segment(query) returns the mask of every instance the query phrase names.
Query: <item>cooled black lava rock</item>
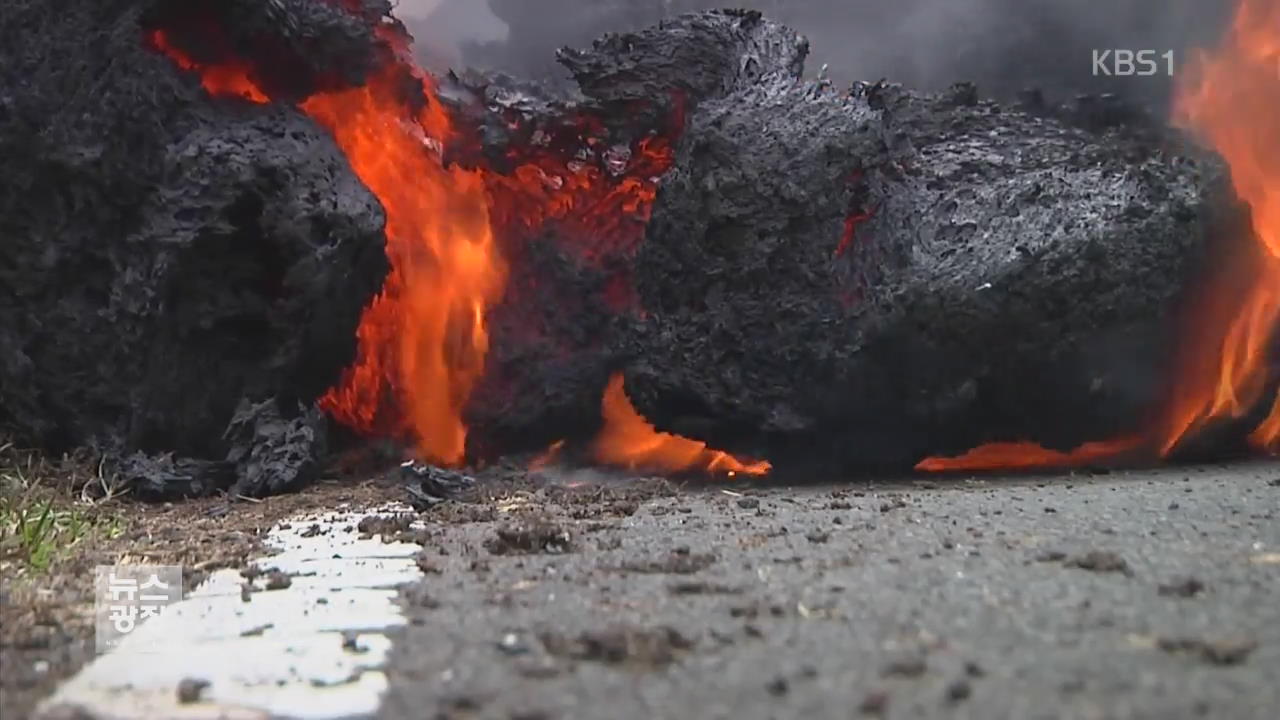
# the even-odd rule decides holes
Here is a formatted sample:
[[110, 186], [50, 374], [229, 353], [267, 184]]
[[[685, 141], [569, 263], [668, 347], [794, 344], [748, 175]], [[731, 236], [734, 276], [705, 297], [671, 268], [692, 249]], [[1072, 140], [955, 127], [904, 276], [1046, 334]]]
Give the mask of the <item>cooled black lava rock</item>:
[[721, 448], [766, 454], [778, 464], [819, 459], [847, 467], [907, 467], [926, 455], [957, 453], [985, 441], [1034, 440], [1060, 448], [1138, 430], [1156, 404], [1173, 350], [1175, 308], [1191, 284], [1214, 228], [1232, 207], [1221, 163], [1117, 133], [1095, 134], [979, 100], [970, 86], [937, 95], [914, 94], [895, 86], [861, 85], [846, 93], [783, 77], [704, 103], [692, 114], [673, 171], [665, 178], [636, 265], [636, 285], [649, 319], [636, 328], [625, 386], [639, 411], [663, 429], [684, 431]]
[[695, 101], [718, 96], [778, 75], [799, 76], [809, 49], [808, 42], [792, 30], [764, 19], [757, 10], [719, 10], [685, 15], [636, 32], [606, 34], [592, 44], [591, 50], [560, 49], [557, 60], [570, 70], [582, 93], [602, 103], [618, 107], [679, 93], [689, 95]]
[[401, 464], [401, 473], [406, 483], [405, 488], [411, 506], [416, 510], [422, 512], [448, 500], [458, 498], [476, 485], [475, 478], [459, 472], [431, 465], [409, 461]]
[[[1211, 46], [1229, 20], [1234, 3], [1230, 0], [1124, 0], [1099, 7], [1058, 0], [987, 0], [964, 2], [941, 0], [897, 0], [893, 2], [857, 2], [826, 0], [757, 0], [746, 5], [802, 33], [815, 49], [810, 74], [829, 63], [829, 74], [843, 84], [886, 77], [915, 88], [936, 91], [958, 81], [977, 81], [988, 97], [1012, 101], [1026, 87], [1042, 88], [1053, 104], [1081, 93], [1122, 93], [1159, 113], [1166, 107], [1175, 75], [1195, 48]], [[553, 49], [565, 45], [580, 47], [606, 32], [634, 31], [683, 12], [725, 7], [727, 3], [704, 0], [488, 0], [493, 14], [507, 22], [506, 40], [463, 46], [463, 60], [471, 66], [544, 76], [560, 73], [550, 60]], [[1109, 48], [1159, 49], [1160, 68], [1151, 76], [1115, 74], [1114, 53], [1106, 56], [1108, 64], [1093, 65], [1094, 54]], [[471, 5], [475, 0], [443, 0], [442, 5]], [[441, 10], [439, 22], [450, 23], [449, 13]]]
[[[134, 0], [81, 0], [57, 4], [16, 0], [0, 9], [6, 40], [0, 47], [0, 153], [6, 159], [0, 198], [0, 424], [53, 449], [98, 442], [127, 452], [168, 453], [197, 462], [226, 463], [234, 441], [223, 436], [242, 399], [271, 400], [299, 417], [353, 359], [358, 316], [386, 275], [382, 210], [323, 129], [292, 108], [208, 97], [197, 79], [145, 45], [144, 14], [156, 4]], [[254, 492], [291, 479], [281, 476], [241, 490]]]
[[275, 400], [252, 403], [243, 399], [229, 424], [224, 438], [230, 446], [226, 460], [235, 467], [237, 481], [234, 489], [238, 494], [252, 496], [275, 494], [300, 489], [317, 479], [326, 450], [328, 425], [325, 418], [317, 408], [296, 407], [288, 418], [283, 416]]
[[1114, 98], [1081, 98], [1072, 106], [1015, 111], [981, 99], [980, 89], [964, 83], [930, 96], [886, 84], [858, 84], [848, 91], [802, 79], [806, 44], [796, 33], [746, 10], [688, 14], [638, 32], [606, 36], [586, 50], [560, 52], [592, 110], [605, 115], [648, 99], [682, 97], [686, 116], [672, 169], [664, 177], [646, 234], [620, 274], [638, 298], [638, 313], [617, 314], [582, 299], [596, 294], [606, 275], [556, 250], [558, 229], [552, 226], [517, 266], [508, 295], [520, 301], [494, 311], [490, 373], [471, 402], [472, 428], [494, 448], [590, 435], [606, 377], [622, 367], [632, 402], [659, 427], [783, 464], [811, 459], [843, 466], [907, 468], [926, 455], [957, 453], [984, 441], [1029, 439], [1061, 448], [1137, 430], [1156, 407], [1173, 353], [1176, 310], [1200, 269], [1209, 238], [1235, 211], [1220, 162], [1184, 148], [1168, 130]]
[[216, 460], [205, 460], [177, 457], [170, 453], [149, 454], [141, 452], [135, 452], [122, 457], [115, 457], [109, 466], [113, 481], [112, 492], [126, 492], [132, 497], [144, 500], [155, 501], [201, 497], [229, 490], [236, 481], [236, 468], [232, 463]]

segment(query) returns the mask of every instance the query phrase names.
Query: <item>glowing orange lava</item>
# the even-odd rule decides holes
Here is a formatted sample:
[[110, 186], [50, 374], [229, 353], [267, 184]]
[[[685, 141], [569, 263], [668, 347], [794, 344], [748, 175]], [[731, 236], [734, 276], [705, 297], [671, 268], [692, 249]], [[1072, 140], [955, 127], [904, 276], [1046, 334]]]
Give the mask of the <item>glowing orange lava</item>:
[[609, 381], [602, 403], [604, 426], [593, 444], [594, 455], [597, 461], [630, 469], [660, 472], [678, 472], [692, 470], [703, 470], [724, 475], [765, 475], [772, 469], [768, 461], [741, 461], [724, 452], [712, 450], [704, 443], [658, 431], [635, 410], [625, 392], [622, 375], [616, 374]]
[[[408, 60], [407, 45], [383, 26], [379, 34], [400, 57], [377, 70], [362, 87], [314, 94], [299, 107], [329, 131], [359, 177], [380, 201], [386, 213], [386, 251], [392, 267], [381, 293], [365, 311], [358, 329], [359, 356], [340, 383], [321, 400], [321, 406], [341, 422], [361, 431], [385, 430], [380, 414], [390, 397], [401, 417], [393, 421], [395, 432], [406, 432], [416, 440], [421, 458], [452, 466], [464, 461], [466, 432], [461, 410], [483, 371], [488, 342], [484, 313], [502, 294], [507, 271], [492, 234], [485, 180], [481, 172], [442, 164], [440, 150], [453, 133], [447, 114], [435, 99], [435, 83]], [[161, 30], [149, 34], [149, 42], [185, 69], [199, 73], [205, 90], [216, 96], [236, 95], [259, 103], [270, 100], [255, 82], [249, 65], [234, 61], [202, 66], [173, 45]], [[403, 83], [408, 79], [420, 84], [428, 101], [416, 112], [410, 110]]]
[[[354, 427], [373, 427], [381, 393], [396, 390], [423, 459], [454, 466], [464, 460], [466, 431], [461, 412], [483, 370], [488, 343], [485, 311], [501, 297], [507, 272], [491, 231], [484, 176], [479, 172], [441, 164], [438, 151], [451, 132], [448, 119], [436, 102], [429, 102], [416, 117], [404, 118], [394, 67], [390, 67], [359, 88], [313, 96], [302, 104], [302, 109], [331, 131], [359, 177], [381, 201], [387, 213], [387, 251], [392, 268], [381, 295], [367, 310], [358, 330], [360, 357], [346, 380], [324, 399], [325, 409]], [[434, 90], [425, 76], [419, 76], [431, 98]]]
[[[656, 135], [640, 139], [625, 153], [619, 177], [610, 177], [591, 164], [567, 165], [553, 153], [533, 154], [508, 175], [444, 164], [441, 152], [457, 135], [437, 97], [435, 81], [412, 64], [407, 38], [382, 25], [378, 33], [396, 57], [375, 71], [361, 87], [314, 94], [298, 106], [331, 133], [359, 178], [380, 201], [386, 212], [386, 250], [392, 267], [381, 292], [364, 313], [358, 328], [358, 358], [320, 405], [343, 424], [364, 433], [407, 435], [416, 439], [421, 459], [452, 466], [464, 462], [467, 430], [462, 419], [465, 404], [484, 371], [489, 341], [485, 314], [504, 292], [508, 269], [495, 241], [494, 228], [536, 232], [549, 220], [561, 221], [565, 236], [588, 243], [580, 249], [587, 260], [601, 253], [629, 252], [640, 241], [656, 191], [656, 180], [670, 165], [673, 155], [669, 139]], [[675, 471], [700, 469], [715, 473], [765, 474], [768, 462], [745, 463], [698, 442], [658, 432], [633, 410], [616, 376], [603, 400], [605, 425], [594, 446], [600, 461], [635, 468]], [[253, 67], [233, 59], [214, 65], [197, 63], [158, 29], [148, 34], [148, 43], [186, 70], [198, 73], [204, 87], [211, 95], [240, 97], [260, 104], [272, 100], [254, 80]], [[625, 307], [631, 296], [626, 280], [615, 280], [607, 299]], [[406, 99], [405, 80], [419, 84], [427, 101], [418, 111]], [[676, 98], [675, 127], [683, 124], [683, 101]], [[552, 462], [562, 442], [539, 461]]]
[[1143, 439], [1139, 437], [1118, 440], [1087, 443], [1069, 452], [1051, 450], [1031, 442], [1009, 442], [984, 444], [959, 456], [946, 458], [939, 457], [927, 458], [916, 465], [917, 470], [934, 472], [949, 471], [1023, 470], [1048, 467], [1061, 468], [1086, 466], [1095, 462], [1104, 461], [1133, 451], [1143, 446]]
[[[1178, 89], [1174, 111], [1175, 121], [1197, 133], [1227, 160], [1236, 193], [1250, 206], [1257, 243], [1256, 252], [1220, 284], [1238, 287], [1243, 297], [1225, 315], [1202, 317], [1209, 324], [1193, 347], [1201, 351], [1198, 372], [1180, 376], [1176, 400], [1161, 438], [1161, 450], [1167, 453], [1191, 433], [1218, 419], [1241, 417], [1257, 404], [1268, 380], [1267, 349], [1280, 314], [1280, 78], [1280, 0], [1239, 0], [1230, 30], [1218, 50], [1198, 55]], [[1280, 421], [1274, 408], [1269, 418], [1260, 425], [1251, 439], [1261, 448], [1275, 451]]]
[[232, 62], [216, 66], [204, 66], [196, 62], [169, 41], [167, 34], [162, 30], [157, 29], [148, 33], [147, 40], [152, 48], [165, 54], [182, 69], [199, 73], [203, 87], [212, 96], [237, 96], [256, 103], [269, 103], [269, 98], [250, 78], [250, 69], [247, 64]]

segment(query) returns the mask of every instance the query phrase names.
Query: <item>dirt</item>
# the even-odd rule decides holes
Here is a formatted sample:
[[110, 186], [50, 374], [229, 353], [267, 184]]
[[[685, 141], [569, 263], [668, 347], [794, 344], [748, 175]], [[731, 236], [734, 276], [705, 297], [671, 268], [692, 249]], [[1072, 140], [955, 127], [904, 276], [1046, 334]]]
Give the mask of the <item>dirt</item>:
[[185, 704], [195, 703], [199, 701], [204, 690], [209, 686], [209, 682], [205, 680], [192, 678], [186, 678], [179, 682], [177, 693], [180, 703]]
[[561, 553], [570, 551], [574, 545], [571, 533], [556, 522], [542, 516], [531, 515], [501, 524], [486, 544], [486, 548], [495, 555], [530, 553]]
[[1157, 647], [1165, 652], [1177, 654], [1188, 654], [1199, 658], [1209, 664], [1226, 666], [1242, 664], [1258, 646], [1257, 640], [1245, 637], [1227, 637], [1207, 639], [1203, 638], [1173, 637], [1162, 637], [1157, 640]]
[[394, 537], [402, 533], [409, 532], [412, 522], [417, 518], [414, 514], [402, 513], [395, 515], [379, 515], [369, 516], [361, 520], [357, 525], [357, 529], [365, 539], [377, 535], [385, 537]]
[[[23, 718], [60, 683], [94, 658], [93, 566], [123, 563], [182, 564], [184, 589], [190, 590], [216, 569], [241, 567], [264, 552], [260, 540], [272, 526], [303, 511], [347, 505], [368, 508], [404, 498], [399, 487], [382, 482], [325, 481], [297, 494], [274, 497], [256, 502], [208, 498], [173, 504], [151, 505], [120, 499], [94, 506], [95, 513], [110, 513], [121, 518], [125, 529], [117, 538], [93, 538], [54, 563], [46, 572], [36, 572], [6, 560], [0, 580], [0, 693], [0, 713], [6, 718]], [[276, 578], [269, 573], [259, 579], [266, 589], [290, 583], [288, 576]], [[252, 592], [252, 577], [245, 585]]]
[[1194, 577], [1186, 577], [1175, 581], [1159, 585], [1158, 590], [1159, 594], [1163, 596], [1179, 597], [1184, 598], [1193, 598], [1206, 590], [1207, 588], [1204, 582]]
[[1078, 556], [1068, 558], [1064, 561], [1066, 566], [1094, 572], [1131, 574], [1131, 569], [1126, 561], [1117, 552], [1092, 550]]
[[583, 632], [572, 637], [553, 631], [543, 632], [539, 638], [549, 654], [578, 660], [630, 665], [634, 667], [649, 669], [667, 665], [674, 661], [679, 654], [692, 648], [695, 643], [671, 627], [648, 628], [628, 626], [623, 626]]

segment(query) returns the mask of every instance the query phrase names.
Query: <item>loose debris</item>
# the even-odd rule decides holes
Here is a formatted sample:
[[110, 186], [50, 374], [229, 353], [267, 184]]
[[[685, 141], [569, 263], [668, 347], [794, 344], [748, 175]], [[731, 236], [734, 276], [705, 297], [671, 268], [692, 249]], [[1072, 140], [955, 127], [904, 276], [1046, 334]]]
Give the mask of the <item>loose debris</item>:
[[199, 702], [203, 693], [210, 685], [209, 681], [203, 679], [193, 678], [184, 678], [179, 683], [176, 690], [177, 697], [180, 704], [191, 704]]
[[556, 632], [544, 632], [538, 636], [549, 654], [579, 660], [631, 666], [644, 669], [656, 668], [673, 662], [684, 652], [693, 648], [695, 643], [677, 630], [670, 627], [647, 629], [628, 626], [621, 626], [595, 631], [585, 631], [573, 637]]
[[1065, 566], [1100, 573], [1118, 573], [1126, 575], [1133, 574], [1129, 565], [1119, 554], [1114, 552], [1093, 550], [1077, 556], [1067, 558], [1064, 563]]
[[717, 559], [717, 555], [710, 553], [691, 553], [688, 548], [682, 548], [671, 552], [661, 559], [629, 560], [622, 565], [622, 569], [630, 572], [664, 574], [680, 574], [685, 575], [697, 573], [713, 565]]
[[356, 528], [362, 538], [369, 538], [376, 535], [386, 538], [393, 538], [398, 535], [409, 531], [415, 519], [413, 515], [403, 514], [396, 515], [372, 515], [361, 519]]
[[882, 669], [881, 673], [883, 677], [916, 678], [922, 676], [927, 670], [927, 659], [921, 654], [908, 654], [889, 661]]
[[1246, 661], [1257, 647], [1257, 641], [1246, 637], [1227, 637], [1212, 639], [1181, 637], [1162, 637], [1157, 639], [1157, 648], [1172, 654], [1187, 654], [1195, 656], [1211, 665], [1226, 666], [1238, 665]]
[[493, 537], [486, 541], [485, 548], [495, 555], [550, 553], [564, 553], [573, 549], [573, 537], [569, 531], [556, 522], [544, 516], [529, 515], [506, 522], [495, 529]]
[[868, 693], [859, 705], [859, 712], [864, 715], [873, 716], [881, 716], [885, 714], [888, 708], [890, 697], [888, 693], [882, 690], [877, 690]]
[[1158, 586], [1158, 593], [1163, 596], [1189, 598], [1194, 597], [1205, 591], [1206, 585], [1200, 580], [1194, 577], [1186, 577], [1167, 583], [1163, 583]]
[[421, 464], [411, 461], [401, 464], [401, 472], [407, 483], [406, 488], [411, 506], [419, 512], [424, 512], [448, 500], [457, 498], [466, 491], [474, 487], [476, 483], [475, 478], [458, 472], [427, 464]]
[[674, 595], [739, 595], [745, 592], [742, 587], [694, 580], [674, 583], [668, 586], [669, 591]]

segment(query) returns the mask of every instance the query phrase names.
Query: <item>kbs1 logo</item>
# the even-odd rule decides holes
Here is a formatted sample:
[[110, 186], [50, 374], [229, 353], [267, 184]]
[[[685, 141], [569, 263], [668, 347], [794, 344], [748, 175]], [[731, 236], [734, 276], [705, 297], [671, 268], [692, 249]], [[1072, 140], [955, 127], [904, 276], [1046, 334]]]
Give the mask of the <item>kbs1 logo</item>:
[[1126, 49], [1093, 49], [1092, 54], [1092, 76], [1146, 77], [1162, 74], [1172, 76], [1174, 72], [1174, 50], [1162, 52], [1151, 49], [1138, 50]]

